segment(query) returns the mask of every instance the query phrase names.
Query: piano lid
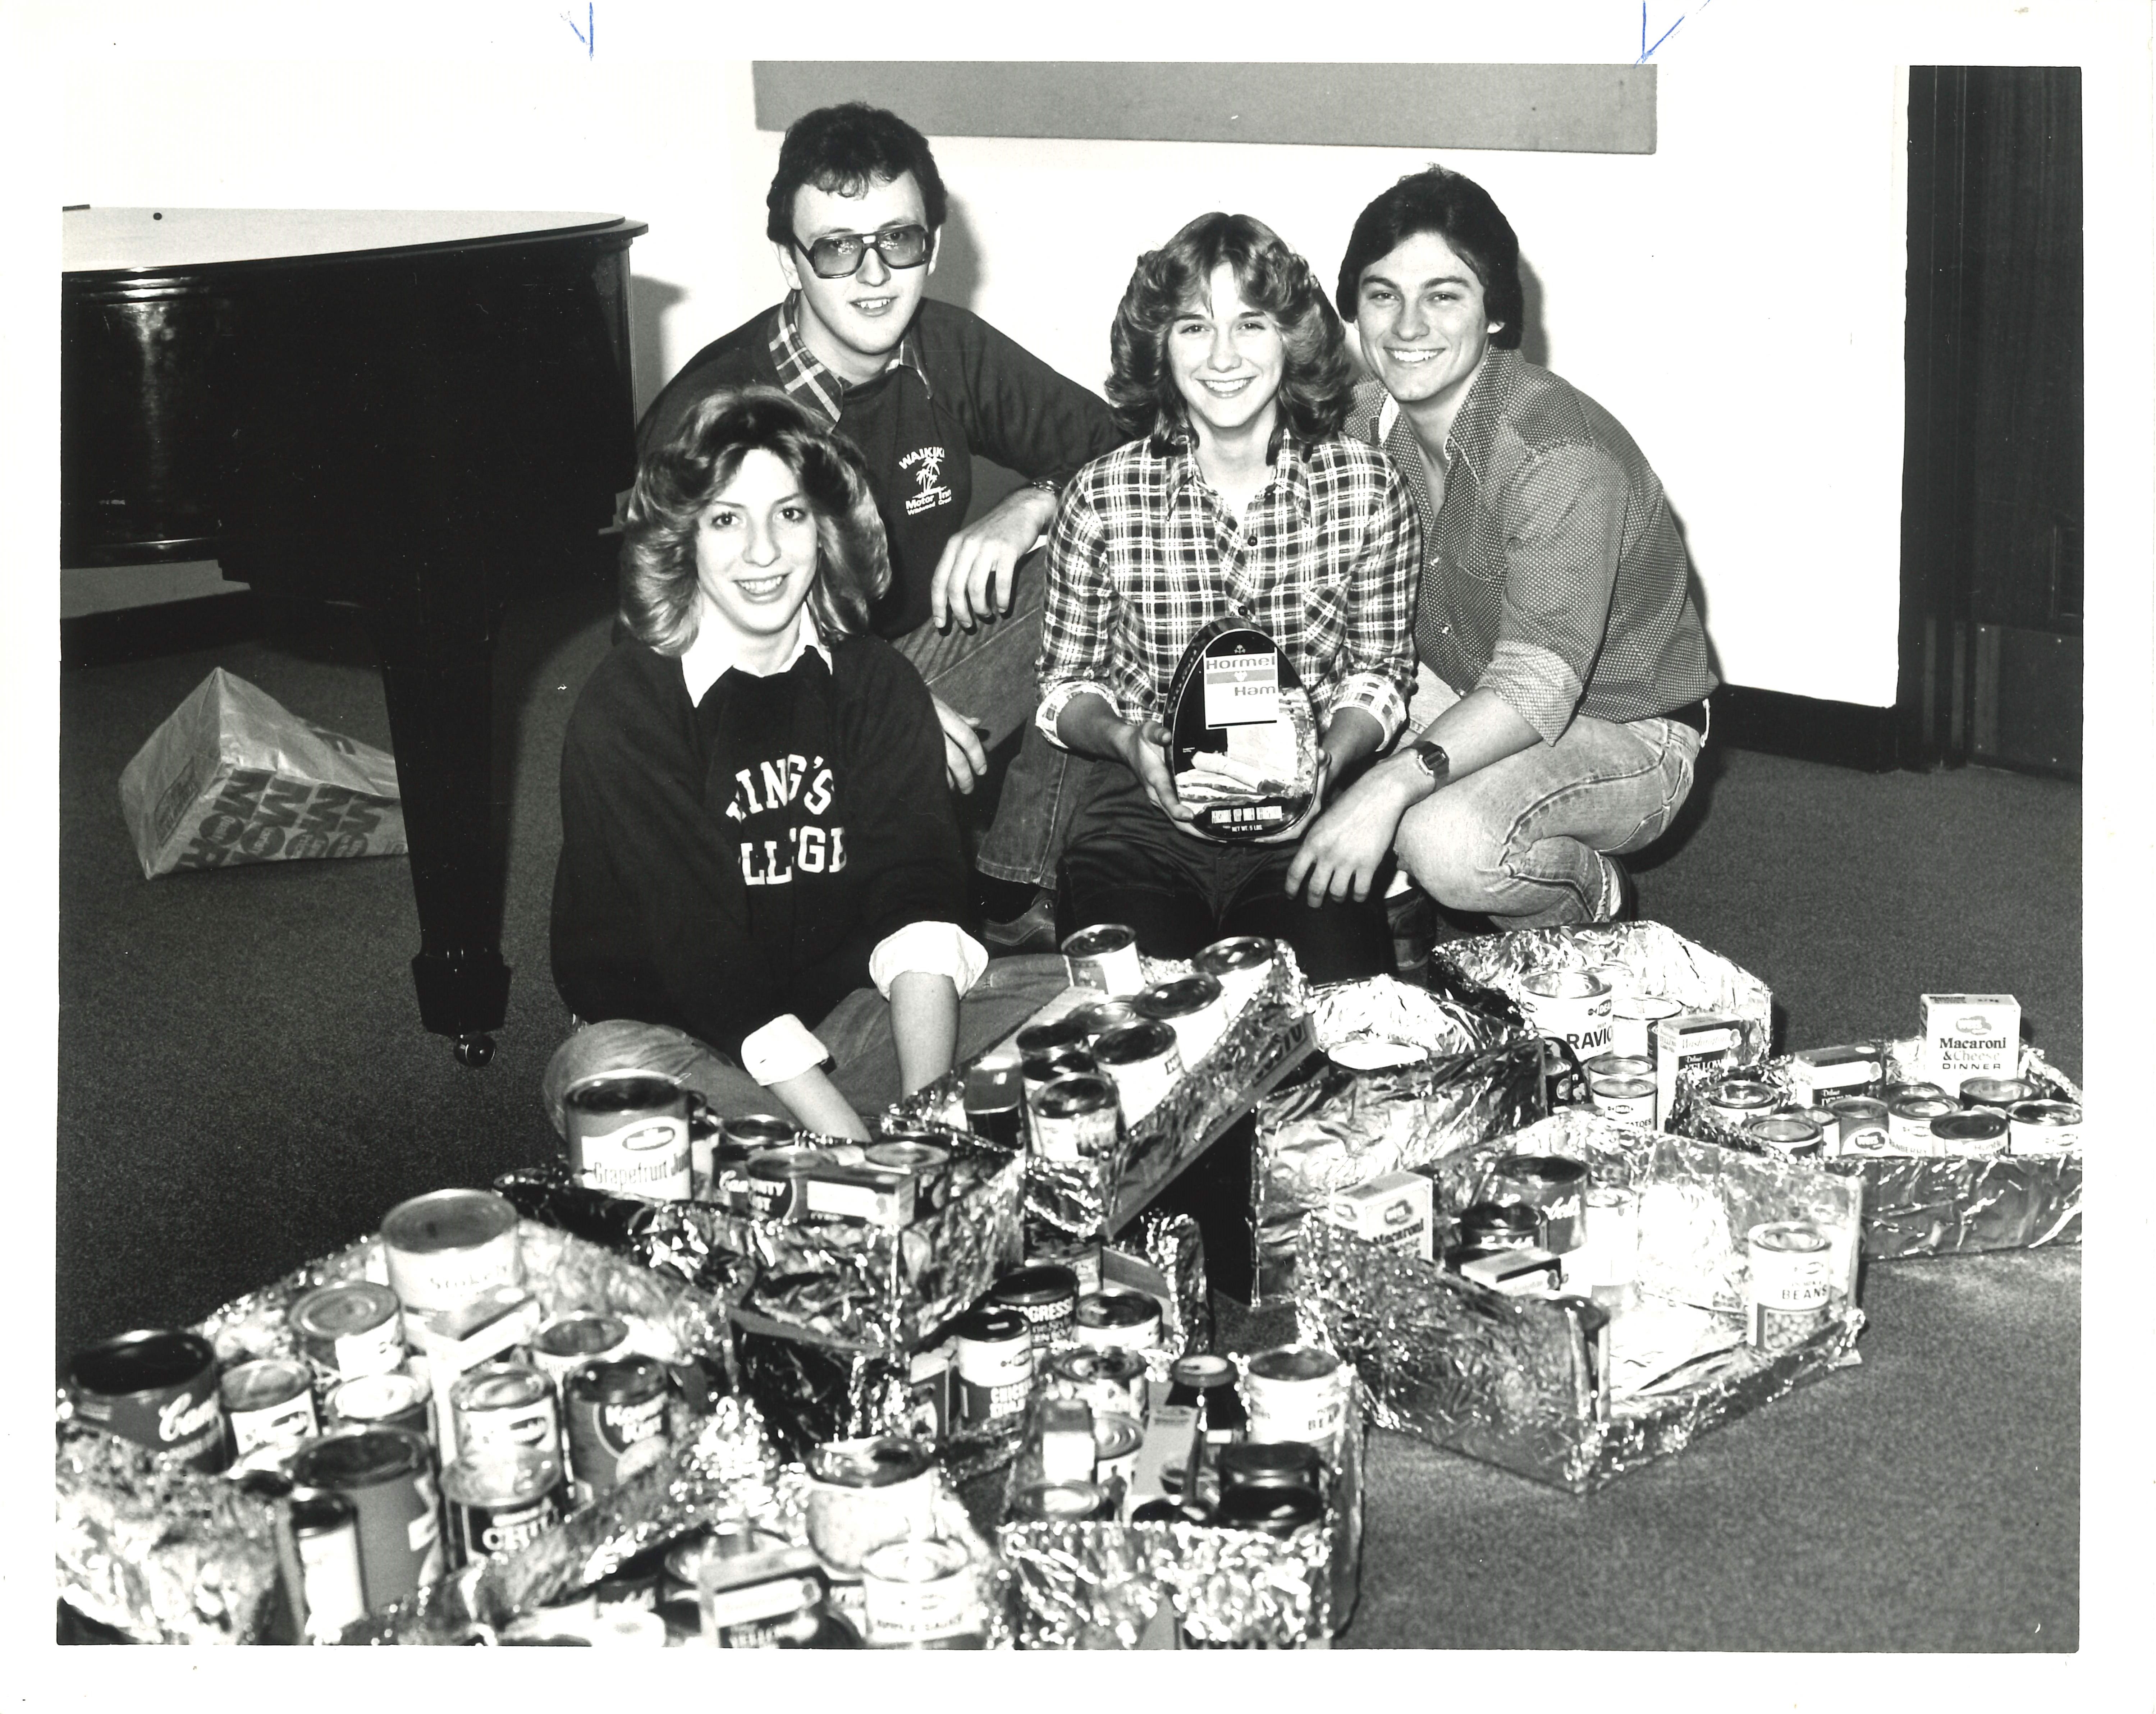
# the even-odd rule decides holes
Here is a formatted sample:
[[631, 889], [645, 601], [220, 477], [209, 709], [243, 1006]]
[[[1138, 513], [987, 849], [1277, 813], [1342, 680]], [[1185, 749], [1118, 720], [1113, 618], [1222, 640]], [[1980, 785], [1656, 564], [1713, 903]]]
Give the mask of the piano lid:
[[593, 213], [291, 209], [90, 208], [63, 212], [63, 273], [143, 271], [330, 257], [465, 245], [531, 237], [555, 237], [624, 224], [618, 215]]

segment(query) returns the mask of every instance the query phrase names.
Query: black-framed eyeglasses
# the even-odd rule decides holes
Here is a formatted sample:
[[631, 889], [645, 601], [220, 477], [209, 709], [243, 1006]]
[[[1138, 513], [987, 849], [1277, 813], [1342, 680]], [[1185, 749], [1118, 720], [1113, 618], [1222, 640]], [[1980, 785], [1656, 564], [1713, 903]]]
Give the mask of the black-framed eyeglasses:
[[932, 234], [923, 225], [911, 223], [871, 233], [831, 234], [803, 246], [797, 237], [793, 243], [806, 255], [814, 273], [822, 279], [848, 278], [857, 272], [868, 249], [874, 249], [887, 269], [909, 269], [926, 263], [932, 246]]

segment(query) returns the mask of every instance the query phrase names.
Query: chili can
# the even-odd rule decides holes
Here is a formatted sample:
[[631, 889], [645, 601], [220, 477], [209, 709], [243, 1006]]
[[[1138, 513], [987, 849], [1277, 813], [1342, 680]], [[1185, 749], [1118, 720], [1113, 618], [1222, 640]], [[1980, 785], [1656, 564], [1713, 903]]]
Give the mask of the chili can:
[[505, 1197], [490, 1191], [453, 1188], [436, 1191], [400, 1203], [384, 1216], [380, 1228], [389, 1284], [403, 1307], [418, 1314], [457, 1309], [496, 1286], [522, 1284], [521, 1259], [516, 1235], [518, 1217], [514, 1205]]
[[1111, 923], [1091, 926], [1080, 930], [1065, 940], [1061, 947], [1073, 986], [1095, 988], [1111, 996], [1133, 994], [1144, 986], [1143, 970], [1135, 933], [1126, 925]]
[[2037, 1100], [2018, 1103], [2010, 1112], [2010, 1146], [2015, 1154], [2051, 1154], [2079, 1145], [2082, 1112], [2081, 1106], [2068, 1101]]
[[667, 1406], [672, 1386], [666, 1366], [649, 1357], [633, 1356], [586, 1362], [570, 1376], [563, 1407], [571, 1467], [579, 1502], [608, 1491], [665, 1455], [670, 1444]]
[[459, 1567], [523, 1547], [560, 1521], [563, 1476], [558, 1457], [535, 1448], [503, 1445], [467, 1450], [443, 1472], [442, 1488], [448, 1513], [449, 1553], [454, 1566]]
[[173, 1330], [137, 1330], [99, 1343], [75, 1354], [68, 1366], [66, 1385], [78, 1417], [105, 1430], [204, 1470], [222, 1470], [229, 1459], [215, 1352], [208, 1341], [192, 1332]]
[[658, 1199], [687, 1199], [692, 1189], [687, 1090], [678, 1080], [649, 1072], [598, 1072], [572, 1083], [563, 1096], [564, 1121], [571, 1172], [580, 1182], [605, 1191]]
[[273, 1357], [241, 1362], [225, 1371], [218, 1384], [235, 1456], [242, 1457], [263, 1447], [293, 1446], [318, 1433], [319, 1426], [311, 1388], [311, 1373], [304, 1362]]
[[383, 1425], [338, 1429], [305, 1444], [294, 1455], [290, 1467], [294, 1481], [299, 1487], [335, 1490], [350, 1500], [355, 1510], [362, 1586], [370, 1612], [413, 1594], [440, 1576], [444, 1566], [437, 1496], [432, 1476], [432, 1450], [423, 1436]]
[[287, 1319], [301, 1350], [328, 1386], [339, 1380], [382, 1373], [398, 1368], [404, 1359], [403, 1333], [398, 1299], [391, 1287], [366, 1280], [324, 1286], [301, 1296], [291, 1306]]

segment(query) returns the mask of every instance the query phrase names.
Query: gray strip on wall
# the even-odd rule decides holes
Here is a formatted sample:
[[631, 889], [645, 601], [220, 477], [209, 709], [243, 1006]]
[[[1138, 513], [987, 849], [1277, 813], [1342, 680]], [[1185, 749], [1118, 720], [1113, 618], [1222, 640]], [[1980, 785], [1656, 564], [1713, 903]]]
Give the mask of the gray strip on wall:
[[757, 60], [752, 64], [757, 126], [780, 131], [805, 111], [855, 98], [894, 110], [927, 135], [1266, 143], [1645, 154], [1656, 151], [1656, 65], [1582, 64], [1186, 64], [1167, 62], [872, 62]]

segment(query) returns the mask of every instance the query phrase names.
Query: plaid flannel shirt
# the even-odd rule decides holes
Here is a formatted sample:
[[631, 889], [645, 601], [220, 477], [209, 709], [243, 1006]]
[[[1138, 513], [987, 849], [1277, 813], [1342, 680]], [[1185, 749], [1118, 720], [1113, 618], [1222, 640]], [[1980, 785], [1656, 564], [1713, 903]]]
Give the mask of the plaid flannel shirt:
[[1054, 742], [1061, 710], [1080, 693], [1098, 693], [1132, 721], [1158, 714], [1189, 641], [1209, 621], [1227, 616], [1262, 629], [1280, 644], [1301, 678], [1322, 721], [1340, 706], [1361, 707], [1376, 719], [1388, 744], [1403, 723], [1415, 676], [1411, 630], [1419, 554], [1419, 527], [1408, 490], [1389, 460], [1375, 449], [1340, 435], [1312, 445], [1284, 434], [1267, 482], [1239, 521], [1203, 477], [1189, 447], [1156, 452], [1150, 439], [1131, 443], [1084, 467], [1065, 492], [1051, 534], [1037, 722]]
[[[828, 427], [835, 427], [839, 420], [845, 383], [819, 359], [799, 336], [798, 318], [798, 291], [790, 291], [779, 308], [777, 326], [768, 346], [784, 392], [806, 408], [821, 412]], [[886, 367], [908, 367], [920, 377], [924, 392], [932, 392], [912, 329], [903, 335]]]

